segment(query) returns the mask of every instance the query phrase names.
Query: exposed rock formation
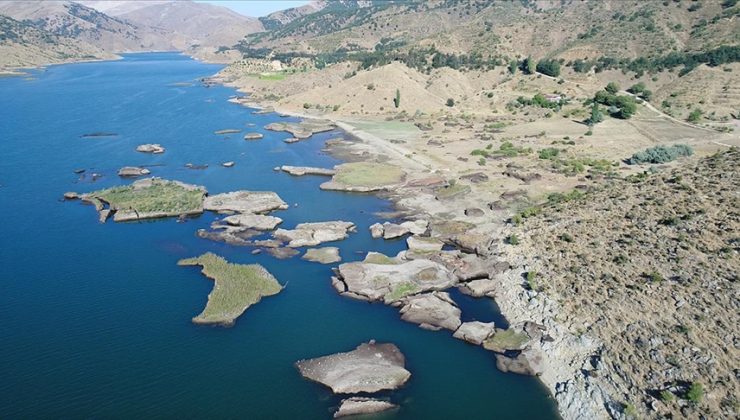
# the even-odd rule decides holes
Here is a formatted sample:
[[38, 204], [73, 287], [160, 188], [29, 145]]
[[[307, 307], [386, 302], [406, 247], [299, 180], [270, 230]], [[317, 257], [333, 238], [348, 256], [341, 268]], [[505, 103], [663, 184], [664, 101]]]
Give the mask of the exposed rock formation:
[[454, 332], [453, 337], [463, 340], [476, 345], [480, 345], [493, 334], [495, 330], [495, 326], [493, 322], [485, 323], [477, 321], [468, 322], [462, 323], [458, 329]]
[[138, 146], [137, 145], [136, 151], [144, 153], [160, 154], [165, 152], [165, 148], [163, 147], [159, 144], [143, 144]]
[[346, 416], [357, 415], [367, 415], [381, 412], [396, 408], [396, 405], [387, 401], [372, 398], [354, 397], [342, 400], [339, 409], [334, 413], [334, 418], [338, 418]]
[[238, 191], [213, 195], [206, 198], [204, 204], [205, 210], [220, 212], [259, 213], [263, 213], [280, 209], [287, 209], [288, 205], [274, 192], [259, 192], [242, 190]]
[[400, 310], [402, 319], [406, 321], [419, 324], [423, 328], [433, 330], [438, 330], [444, 328], [453, 331], [457, 330], [461, 323], [460, 317], [462, 313], [447, 292], [433, 292], [406, 297], [403, 300], [403, 306]]
[[147, 175], [151, 173], [148, 169], [139, 167], [123, 167], [118, 171], [118, 175], [122, 177], [137, 177]]
[[337, 241], [344, 239], [348, 236], [348, 232], [354, 231], [355, 227], [354, 223], [341, 221], [332, 221], [328, 222], [300, 223], [293, 230], [279, 229], [274, 232], [273, 236], [278, 239], [287, 241], [289, 247], [315, 246], [325, 242]]
[[311, 175], [332, 176], [337, 172], [333, 169], [320, 168], [312, 167], [302, 167], [283, 165], [280, 169], [283, 171], [295, 176]]
[[339, 248], [335, 247], [324, 247], [318, 248], [308, 249], [302, 257], [302, 259], [310, 261], [317, 262], [324, 264], [328, 264], [335, 263], [341, 261], [341, 258], [339, 254]]
[[296, 366], [303, 377], [322, 384], [332, 389], [334, 393], [344, 394], [364, 392], [372, 393], [384, 390], [391, 390], [399, 388], [410, 378], [411, 373], [404, 368], [405, 360], [403, 355], [395, 345], [390, 343], [380, 344], [371, 341], [368, 343], [362, 344], [352, 351], [297, 362]]

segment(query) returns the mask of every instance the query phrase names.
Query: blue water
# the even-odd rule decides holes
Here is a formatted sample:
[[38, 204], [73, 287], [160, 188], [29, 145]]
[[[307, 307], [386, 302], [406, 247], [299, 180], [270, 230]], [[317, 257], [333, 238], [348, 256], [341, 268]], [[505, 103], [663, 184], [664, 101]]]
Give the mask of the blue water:
[[[407, 366], [413, 375], [406, 387], [388, 395], [402, 407], [389, 418], [556, 418], [554, 404], [537, 379], [498, 373], [492, 353], [452, 338], [450, 333], [426, 331], [400, 320], [396, 309], [340, 297], [330, 286], [331, 267], [299, 260], [277, 260], [267, 255], [250, 255], [251, 248], [234, 247], [197, 238], [194, 231], [208, 226], [215, 216], [209, 213], [181, 224], [172, 219], [138, 223], [99, 223], [93, 207], [59, 200], [65, 191], [85, 192], [129, 182], [115, 176], [119, 166], [149, 164], [153, 175], [206, 186], [211, 193], [243, 189], [276, 191], [294, 207], [274, 214], [284, 219], [283, 227], [290, 228], [300, 222], [344, 219], [356, 222], [359, 231], [339, 244], [344, 261], [360, 259], [368, 249], [395, 255], [405, 243], [371, 239], [367, 227], [378, 220], [374, 212], [391, 210], [390, 204], [372, 196], [319, 191], [320, 177], [294, 177], [271, 170], [280, 164], [329, 166], [339, 162], [321, 152], [324, 141], [337, 133], [327, 133], [290, 146], [280, 141], [289, 135], [262, 130], [263, 125], [284, 118], [274, 115], [252, 115], [251, 110], [226, 102], [235, 91], [227, 87], [172, 86], [216, 73], [221, 67], [197, 62], [175, 53], [132, 54], [119, 61], [54, 66], [33, 73], [33, 78], [0, 78], [0, 137], [3, 153], [0, 162], [0, 287], [0, 418], [180, 418], [329, 419], [339, 400], [319, 385], [303, 380], [292, 365], [297, 360], [351, 349], [368, 339], [395, 342], [407, 357]], [[283, 292], [250, 308], [231, 329], [197, 326], [189, 320], [201, 311], [213, 283], [192, 267], [177, 267], [176, 260], [212, 251], [234, 262], [262, 264], [287, 286]], [[260, 141], [242, 141], [242, 135], [218, 136], [212, 132], [227, 127], [262, 132], [266, 136]], [[464, 303], [466, 319], [495, 320], [480, 301]], [[168, 149], [164, 155], [149, 155], [133, 151], [140, 143], [160, 143]], [[72, 172], [79, 167], [103, 175], [95, 183]], [[115, 137], [81, 138], [83, 134], [97, 131], [116, 132]], [[188, 163], [211, 165], [205, 171], [184, 168]], [[234, 168], [221, 168], [220, 162], [235, 160]]]

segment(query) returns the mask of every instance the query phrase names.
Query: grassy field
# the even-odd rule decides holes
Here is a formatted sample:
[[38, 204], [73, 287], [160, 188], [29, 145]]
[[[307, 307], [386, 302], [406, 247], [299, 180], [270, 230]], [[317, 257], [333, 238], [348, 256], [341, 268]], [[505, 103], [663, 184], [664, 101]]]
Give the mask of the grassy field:
[[147, 213], [160, 212], [172, 214], [185, 214], [195, 212], [202, 209], [205, 190], [201, 188], [189, 188], [183, 184], [171, 181], [154, 179], [138, 181], [131, 185], [116, 187], [89, 193], [89, 196], [98, 198], [108, 203], [112, 209], [124, 209], [131, 210], [141, 213]]
[[186, 266], [198, 265], [203, 267], [202, 272], [205, 276], [214, 280], [215, 284], [213, 289], [209, 295], [207, 304], [203, 312], [193, 319], [193, 323], [204, 324], [211, 324], [232, 325], [235, 321], [248, 307], [259, 302], [262, 297], [278, 294], [282, 290], [282, 286], [278, 282], [265, 268], [258, 264], [245, 265], [229, 263], [223, 258], [212, 253], [207, 253], [198, 257], [180, 260], [177, 265]]
[[376, 187], [394, 184], [401, 182], [404, 176], [404, 172], [399, 168], [395, 166], [377, 163], [365, 162], [357, 162], [353, 163], [348, 163], [337, 166], [337, 172], [333, 180], [347, 186]]

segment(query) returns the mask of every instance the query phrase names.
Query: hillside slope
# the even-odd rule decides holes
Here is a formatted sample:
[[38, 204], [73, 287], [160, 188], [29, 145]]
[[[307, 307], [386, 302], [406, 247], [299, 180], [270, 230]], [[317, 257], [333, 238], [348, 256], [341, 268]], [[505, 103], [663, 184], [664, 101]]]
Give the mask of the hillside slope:
[[121, 19], [112, 17], [93, 9], [77, 3], [67, 1], [55, 2], [26, 1], [21, 2], [0, 2], [0, 14], [6, 15], [16, 20], [29, 22], [41, 29], [56, 35], [69, 38], [92, 45], [108, 52], [155, 50], [167, 50], [173, 47], [167, 32], [163, 30], [146, 27]]
[[27, 22], [21, 22], [0, 14], [0, 73], [7, 72], [12, 73], [14, 68], [31, 67], [40, 65], [94, 59], [109, 58], [115, 58], [115, 55], [107, 53], [89, 44], [42, 30]]
[[562, 308], [558, 318], [573, 331], [598, 338], [603, 346], [593, 357], [594, 378], [600, 379], [613, 397], [626, 396], [622, 402], [641, 418], [737, 418], [740, 387], [737, 376], [740, 299], [738, 280], [740, 263], [737, 233], [740, 228], [740, 177], [736, 169], [740, 163], [740, 151], [736, 148], [719, 154], [664, 170], [656, 174], [632, 177], [586, 194], [582, 198], [544, 208], [541, 215], [531, 217], [513, 230], [521, 244], [511, 247], [511, 253], [525, 256], [534, 275], [528, 286], [557, 300]]

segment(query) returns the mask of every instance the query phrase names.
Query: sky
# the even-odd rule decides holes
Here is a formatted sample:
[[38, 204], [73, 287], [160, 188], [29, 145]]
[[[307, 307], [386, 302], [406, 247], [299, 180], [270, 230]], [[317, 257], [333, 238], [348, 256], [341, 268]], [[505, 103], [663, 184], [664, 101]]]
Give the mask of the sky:
[[260, 17], [279, 10], [301, 6], [310, 1], [288, 0], [202, 0], [196, 0], [197, 2], [206, 3], [227, 7], [243, 15], [255, 17]]

